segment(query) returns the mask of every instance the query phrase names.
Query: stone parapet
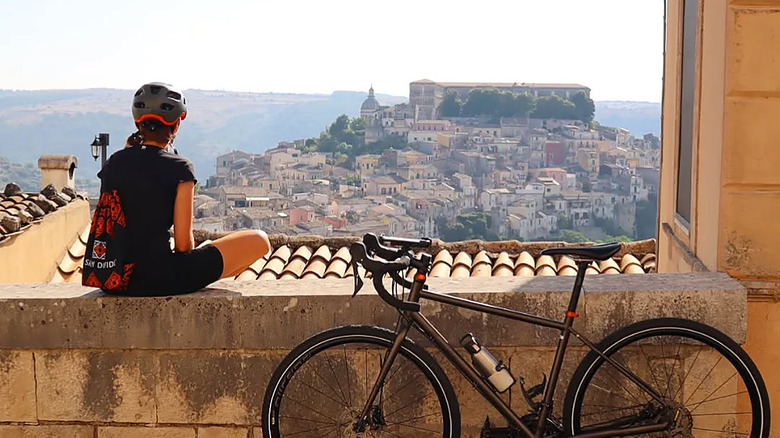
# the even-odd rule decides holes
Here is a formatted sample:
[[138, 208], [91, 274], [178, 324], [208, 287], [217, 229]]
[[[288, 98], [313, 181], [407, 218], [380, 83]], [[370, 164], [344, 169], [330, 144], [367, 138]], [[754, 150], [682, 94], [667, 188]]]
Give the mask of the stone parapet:
[[[268, 282], [218, 282], [206, 291], [178, 297], [116, 298], [76, 285], [14, 284], [0, 286], [0, 436], [194, 437], [260, 437], [260, 412], [263, 394], [274, 368], [291, 348], [314, 333], [342, 324], [376, 324], [392, 328], [398, 314], [378, 298], [369, 285], [356, 298], [350, 298], [351, 280], [300, 280]], [[587, 277], [576, 328], [593, 341], [630, 322], [661, 316], [680, 316], [712, 324], [741, 343], [746, 339], [746, 289], [724, 274], [709, 273], [671, 275], [662, 274]], [[540, 381], [551, 365], [557, 332], [434, 303], [425, 303], [422, 311], [453, 343], [467, 331], [473, 332], [514, 371], [530, 382]], [[430, 279], [431, 289], [558, 319], [564, 313], [572, 278]], [[499, 417], [448, 364], [442, 364], [456, 388], [462, 407], [464, 436], [476, 436], [485, 416]], [[564, 365], [561, 395], [584, 350], [575, 340]], [[522, 408], [519, 388], [514, 387], [506, 394], [518, 408]]]

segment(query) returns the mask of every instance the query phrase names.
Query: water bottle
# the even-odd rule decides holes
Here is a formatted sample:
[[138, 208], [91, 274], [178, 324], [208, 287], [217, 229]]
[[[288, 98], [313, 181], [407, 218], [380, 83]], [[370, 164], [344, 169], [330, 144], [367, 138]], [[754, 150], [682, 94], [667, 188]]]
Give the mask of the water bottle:
[[472, 364], [493, 387], [500, 393], [505, 391], [514, 384], [515, 380], [506, 366], [495, 358], [485, 347], [481, 346], [470, 332], [461, 339], [460, 343], [472, 357]]

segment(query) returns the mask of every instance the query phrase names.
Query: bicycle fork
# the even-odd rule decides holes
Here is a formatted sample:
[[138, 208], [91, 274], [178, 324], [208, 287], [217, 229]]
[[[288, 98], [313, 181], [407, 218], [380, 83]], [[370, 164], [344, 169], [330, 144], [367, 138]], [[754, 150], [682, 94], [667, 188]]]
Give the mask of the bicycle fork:
[[396, 336], [392, 345], [385, 355], [380, 372], [376, 380], [357, 421], [353, 428], [354, 431], [360, 433], [364, 432], [373, 406], [376, 399], [382, 389], [386, 378], [401, 347], [402, 342], [404, 341], [411, 327], [411, 323], [401, 314], [397, 323]]

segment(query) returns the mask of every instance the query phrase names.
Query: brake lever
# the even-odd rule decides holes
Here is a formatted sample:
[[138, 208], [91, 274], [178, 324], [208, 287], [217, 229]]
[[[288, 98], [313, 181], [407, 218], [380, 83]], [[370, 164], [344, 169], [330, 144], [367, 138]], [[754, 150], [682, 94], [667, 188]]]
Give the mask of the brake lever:
[[360, 277], [357, 263], [353, 263], [354, 281], [354, 291], [351, 297], [355, 297], [362, 288], [364, 284], [363, 280]]

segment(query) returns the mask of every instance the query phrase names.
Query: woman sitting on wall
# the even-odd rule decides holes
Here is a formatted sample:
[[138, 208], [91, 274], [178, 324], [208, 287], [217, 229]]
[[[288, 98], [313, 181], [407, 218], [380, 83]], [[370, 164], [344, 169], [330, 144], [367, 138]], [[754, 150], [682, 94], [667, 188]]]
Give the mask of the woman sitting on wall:
[[[193, 292], [221, 278], [234, 276], [269, 251], [270, 245], [267, 235], [259, 230], [238, 231], [195, 250], [192, 230], [194, 188], [196, 180], [192, 163], [187, 159], [170, 151], [181, 122], [187, 114], [186, 102], [182, 93], [170, 85], [156, 82], [143, 85], [134, 95], [132, 113], [138, 131], [129, 138], [127, 147], [113, 154], [98, 175], [101, 179], [101, 192], [116, 190], [123, 210], [127, 233], [125, 262], [132, 263], [132, 272], [123, 295], [169, 295]], [[174, 227], [174, 248], [170, 249], [170, 226]]]

